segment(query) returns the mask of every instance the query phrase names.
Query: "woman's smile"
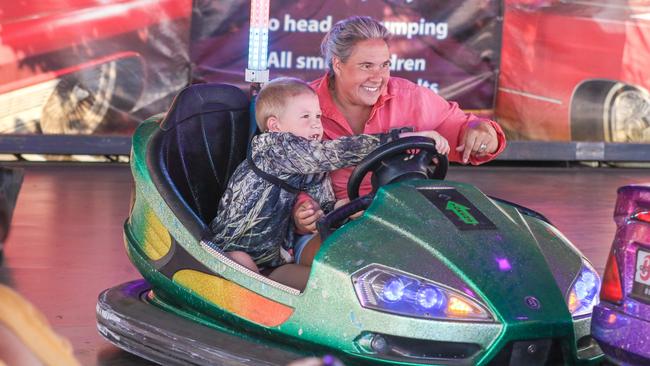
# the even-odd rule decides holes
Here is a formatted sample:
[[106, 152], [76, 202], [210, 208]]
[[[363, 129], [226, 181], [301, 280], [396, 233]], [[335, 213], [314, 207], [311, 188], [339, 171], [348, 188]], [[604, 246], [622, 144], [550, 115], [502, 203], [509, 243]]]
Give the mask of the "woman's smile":
[[336, 75], [336, 80], [335, 84], [337, 97], [340, 97], [339, 103], [350, 105], [354, 105], [371, 106], [375, 104], [386, 86], [390, 76], [390, 54], [388, 46], [383, 39], [371, 39], [358, 42], [353, 48], [352, 52], [345, 62], [342, 61], [338, 58], [334, 60], [334, 67]]

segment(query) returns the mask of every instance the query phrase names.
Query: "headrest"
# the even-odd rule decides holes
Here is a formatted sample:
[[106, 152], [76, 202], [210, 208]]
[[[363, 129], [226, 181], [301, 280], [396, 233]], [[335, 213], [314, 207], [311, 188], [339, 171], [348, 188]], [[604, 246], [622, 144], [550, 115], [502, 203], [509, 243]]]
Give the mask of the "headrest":
[[243, 106], [247, 106], [249, 102], [245, 94], [236, 86], [225, 84], [195, 84], [186, 87], [176, 96], [167, 114], [161, 123], [160, 129], [166, 131], [197, 115], [201, 114], [239, 109]]

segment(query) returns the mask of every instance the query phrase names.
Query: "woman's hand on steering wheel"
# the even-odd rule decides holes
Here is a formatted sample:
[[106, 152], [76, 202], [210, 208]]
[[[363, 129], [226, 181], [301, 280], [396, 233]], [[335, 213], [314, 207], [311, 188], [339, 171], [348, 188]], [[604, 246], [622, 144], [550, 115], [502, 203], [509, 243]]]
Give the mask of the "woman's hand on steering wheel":
[[[435, 141], [428, 137], [420, 135], [411, 136], [398, 139], [378, 147], [359, 163], [350, 176], [347, 188], [349, 198], [354, 201], [359, 195], [359, 191], [362, 181], [367, 174], [373, 172], [372, 182], [373, 194], [381, 186], [402, 180], [413, 179], [444, 179], [448, 166], [448, 160], [446, 156], [438, 152]], [[413, 155], [409, 158], [404, 159], [404, 154]], [[417, 154], [411, 154], [411, 150], [416, 150]]]
[[431, 131], [409, 132], [404, 132], [399, 134], [400, 138], [408, 137], [413, 136], [418, 136], [427, 137], [435, 141], [436, 150], [437, 150], [439, 154], [447, 155], [450, 151], [450, 147], [448, 142], [446, 138], [445, 138], [436, 131], [430, 130]]

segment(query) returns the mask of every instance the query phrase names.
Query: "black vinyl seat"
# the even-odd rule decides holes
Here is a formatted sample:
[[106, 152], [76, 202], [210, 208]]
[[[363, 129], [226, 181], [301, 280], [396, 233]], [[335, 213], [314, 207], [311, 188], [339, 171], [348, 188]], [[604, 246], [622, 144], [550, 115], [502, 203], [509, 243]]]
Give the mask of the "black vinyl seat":
[[168, 112], [160, 123], [160, 128], [152, 137], [147, 148], [147, 165], [153, 181], [162, 197], [185, 227], [199, 240], [206, 234], [208, 225], [216, 215], [219, 200], [225, 190], [229, 178], [246, 155], [250, 127], [249, 118], [249, 99], [238, 87], [224, 84], [197, 84], [186, 87], [175, 98]]

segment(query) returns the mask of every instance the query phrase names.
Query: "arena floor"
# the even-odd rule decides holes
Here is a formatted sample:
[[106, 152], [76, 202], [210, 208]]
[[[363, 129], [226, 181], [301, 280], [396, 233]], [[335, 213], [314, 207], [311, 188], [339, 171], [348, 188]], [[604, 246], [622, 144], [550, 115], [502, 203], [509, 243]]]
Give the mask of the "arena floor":
[[[5, 260], [0, 266], [0, 282], [17, 290], [44, 312], [56, 331], [69, 338], [82, 365], [147, 365], [151, 363], [120, 350], [103, 339], [96, 331], [95, 310], [97, 295], [104, 289], [140, 276], [126, 257], [122, 237], [122, 225], [127, 215], [132, 181], [128, 165], [120, 164], [12, 164], [25, 168], [25, 177], [14, 214], [12, 229], [5, 248]], [[451, 167], [447, 179], [475, 184], [486, 193], [523, 205], [543, 213], [591, 260], [597, 270], [602, 273], [615, 229], [612, 217], [617, 188], [625, 184], [650, 182], [650, 169], [572, 167], [568, 168], [488, 167]]]

